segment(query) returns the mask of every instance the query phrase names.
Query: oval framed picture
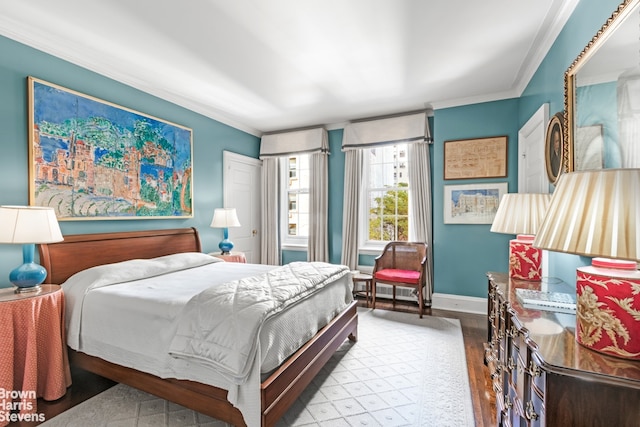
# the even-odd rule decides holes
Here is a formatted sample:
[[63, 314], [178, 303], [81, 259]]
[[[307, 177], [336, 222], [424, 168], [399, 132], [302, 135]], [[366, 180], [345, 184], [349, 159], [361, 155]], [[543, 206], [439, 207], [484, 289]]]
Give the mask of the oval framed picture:
[[560, 112], [554, 115], [549, 121], [546, 132], [545, 145], [545, 151], [546, 169], [549, 181], [554, 185], [562, 171], [564, 152], [564, 114]]

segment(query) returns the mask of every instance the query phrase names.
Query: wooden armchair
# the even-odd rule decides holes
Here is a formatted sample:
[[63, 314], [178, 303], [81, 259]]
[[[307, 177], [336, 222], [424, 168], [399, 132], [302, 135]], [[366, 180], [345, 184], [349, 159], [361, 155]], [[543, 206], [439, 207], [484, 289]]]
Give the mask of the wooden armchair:
[[403, 242], [395, 241], [387, 244], [382, 253], [375, 259], [375, 263], [372, 275], [372, 299], [373, 309], [375, 309], [376, 301], [376, 283], [382, 283], [387, 284], [392, 286], [394, 305], [396, 296], [396, 286], [410, 287], [417, 288], [420, 318], [423, 318], [423, 288], [426, 282], [427, 266], [427, 253], [428, 247], [426, 243], [416, 242]]

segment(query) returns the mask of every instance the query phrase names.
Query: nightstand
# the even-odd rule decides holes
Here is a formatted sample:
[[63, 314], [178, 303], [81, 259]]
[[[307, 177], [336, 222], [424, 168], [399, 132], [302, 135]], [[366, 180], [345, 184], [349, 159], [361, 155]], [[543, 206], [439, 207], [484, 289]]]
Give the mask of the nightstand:
[[228, 254], [224, 255], [218, 252], [210, 252], [209, 255], [223, 260], [227, 262], [246, 263], [246, 257], [244, 253], [242, 252], [232, 252]]
[[[371, 296], [372, 276], [369, 274], [359, 272], [352, 275], [353, 287], [353, 296], [364, 294], [367, 307], [369, 307], [369, 303]], [[364, 291], [360, 291], [355, 289], [358, 282], [363, 282], [365, 287]]]
[[[20, 414], [37, 414], [37, 399], [54, 400], [61, 398], [72, 383], [67, 354], [65, 331], [64, 296], [60, 285], [41, 285], [41, 289], [32, 293], [16, 294], [13, 287], [0, 289], [0, 371], [0, 390], [6, 391], [0, 399], [0, 411], [4, 415], [8, 415], [7, 408], [20, 409]], [[21, 392], [25, 398], [12, 399], [10, 394], [6, 392]], [[0, 426], [6, 425], [7, 421], [0, 421]], [[8, 417], [0, 417], [4, 420]]]

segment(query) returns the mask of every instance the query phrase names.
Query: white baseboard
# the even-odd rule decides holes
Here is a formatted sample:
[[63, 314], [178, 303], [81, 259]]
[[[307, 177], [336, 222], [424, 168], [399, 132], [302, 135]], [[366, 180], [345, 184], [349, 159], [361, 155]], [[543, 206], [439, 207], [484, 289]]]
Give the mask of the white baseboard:
[[433, 295], [432, 308], [446, 310], [463, 312], [487, 315], [487, 306], [488, 302], [487, 298], [464, 296], [449, 294], [434, 293]]

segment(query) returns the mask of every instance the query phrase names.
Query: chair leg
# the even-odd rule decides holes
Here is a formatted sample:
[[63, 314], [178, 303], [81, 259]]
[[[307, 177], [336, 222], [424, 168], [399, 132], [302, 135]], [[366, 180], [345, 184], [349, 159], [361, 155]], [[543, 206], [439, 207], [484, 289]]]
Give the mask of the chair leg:
[[394, 285], [392, 285], [393, 304], [394, 307], [396, 303], [396, 286]]
[[422, 318], [423, 318], [423, 303], [424, 305], [423, 299], [422, 286], [419, 286], [418, 289], [419, 307], [419, 317]]
[[376, 281], [374, 277], [371, 281], [371, 285], [372, 303], [372, 310], [376, 309], [375, 308], [376, 302]]

